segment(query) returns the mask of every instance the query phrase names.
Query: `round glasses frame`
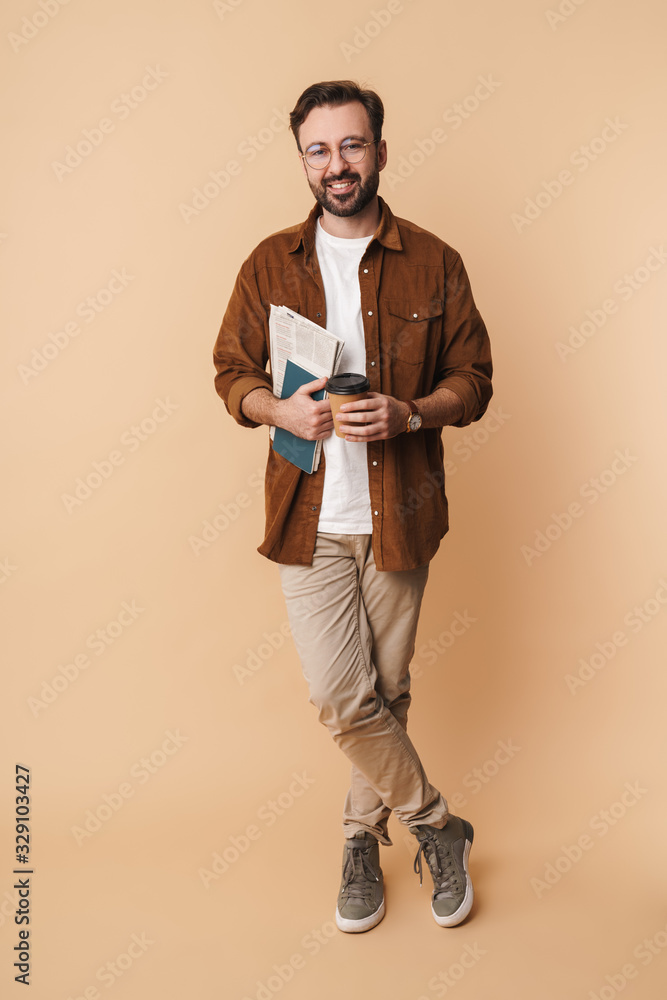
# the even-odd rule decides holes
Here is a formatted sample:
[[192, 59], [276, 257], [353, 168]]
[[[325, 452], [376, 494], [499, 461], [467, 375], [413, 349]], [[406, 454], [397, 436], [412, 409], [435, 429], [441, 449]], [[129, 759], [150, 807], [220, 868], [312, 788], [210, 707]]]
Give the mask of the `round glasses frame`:
[[[365, 158], [367, 147], [381, 140], [374, 139], [369, 142], [361, 143], [354, 141], [340, 146], [338, 151], [342, 159], [350, 163], [355, 163], [360, 162]], [[324, 169], [328, 166], [331, 160], [331, 150], [325, 146], [320, 146], [317, 151], [306, 151], [306, 153], [300, 155], [301, 159], [306, 161], [312, 168], [317, 170]], [[325, 162], [322, 162], [320, 155], [316, 161], [312, 163], [312, 157], [318, 153], [323, 154], [325, 149], [327, 156]], [[359, 146], [359, 150], [349, 151], [349, 146]]]

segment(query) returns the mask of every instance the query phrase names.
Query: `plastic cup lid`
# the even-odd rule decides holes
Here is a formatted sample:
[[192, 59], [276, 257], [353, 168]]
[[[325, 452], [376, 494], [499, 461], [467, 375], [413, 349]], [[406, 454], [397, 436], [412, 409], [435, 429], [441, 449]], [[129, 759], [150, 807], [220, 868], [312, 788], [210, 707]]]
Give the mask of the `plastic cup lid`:
[[341, 373], [330, 378], [325, 387], [327, 391], [336, 395], [355, 394], [370, 390], [370, 380], [364, 375], [356, 373]]

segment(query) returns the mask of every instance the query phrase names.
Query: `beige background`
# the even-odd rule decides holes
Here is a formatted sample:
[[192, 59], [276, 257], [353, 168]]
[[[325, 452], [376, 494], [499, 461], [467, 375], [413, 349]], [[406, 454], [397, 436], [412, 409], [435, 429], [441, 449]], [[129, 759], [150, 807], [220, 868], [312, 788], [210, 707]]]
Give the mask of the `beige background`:
[[[423, 0], [315, 5], [297, 0], [208, 2], [10, 0], [2, 8], [5, 144], [0, 246], [7, 355], [2, 377], [6, 442], [2, 563], [5, 669], [0, 930], [3, 995], [23, 995], [13, 980], [13, 765], [32, 768], [32, 998], [203, 998], [432, 998], [662, 998], [667, 977], [667, 910], [665, 906], [664, 681], [667, 574], [664, 522], [664, 297], [666, 281], [664, 5], [656, 0], [564, 0], [450, 3]], [[470, 919], [454, 931], [437, 928], [411, 868], [414, 846], [394, 822], [395, 847], [384, 851], [388, 916], [372, 934], [346, 937], [333, 929], [347, 764], [316, 720], [287, 631], [277, 570], [255, 552], [263, 531], [261, 480], [268, 437], [235, 426], [213, 389], [212, 347], [237, 269], [262, 236], [305, 218], [312, 202], [281, 117], [310, 82], [354, 77], [377, 89], [386, 103], [390, 164], [380, 189], [395, 212], [439, 234], [461, 252], [492, 337], [497, 389], [487, 417], [469, 429], [446, 431], [452, 530], [435, 560], [418, 633], [411, 729], [431, 778], [477, 829], [471, 865], [478, 899]], [[558, 348], [589, 320], [575, 350], [560, 358]], [[449, 628], [457, 613], [470, 625], [454, 642]], [[235, 161], [224, 189], [210, 179]]]

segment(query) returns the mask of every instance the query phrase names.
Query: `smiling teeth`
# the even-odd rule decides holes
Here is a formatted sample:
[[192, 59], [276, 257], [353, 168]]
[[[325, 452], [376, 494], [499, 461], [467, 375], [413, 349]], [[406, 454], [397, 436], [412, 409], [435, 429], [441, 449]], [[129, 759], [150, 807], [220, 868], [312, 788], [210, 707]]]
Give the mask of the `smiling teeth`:
[[349, 185], [353, 182], [349, 181], [347, 182], [330, 184], [329, 186], [335, 188], [340, 188], [349, 186]]

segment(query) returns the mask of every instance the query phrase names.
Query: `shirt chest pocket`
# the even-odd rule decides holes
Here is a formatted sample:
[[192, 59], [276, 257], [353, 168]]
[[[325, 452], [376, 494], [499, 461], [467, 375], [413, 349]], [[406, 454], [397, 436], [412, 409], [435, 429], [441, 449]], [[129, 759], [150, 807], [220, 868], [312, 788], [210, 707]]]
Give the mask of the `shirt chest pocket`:
[[402, 299], [387, 298], [384, 303], [386, 312], [386, 330], [382, 332], [384, 353], [394, 361], [410, 365], [428, 366], [434, 363], [439, 347], [444, 307], [443, 301], [435, 299], [425, 303], [415, 299], [413, 303]]
[[280, 302], [280, 305], [287, 309], [292, 313], [303, 315], [300, 311], [301, 308], [299, 303], [290, 302], [284, 301], [286, 302]]

